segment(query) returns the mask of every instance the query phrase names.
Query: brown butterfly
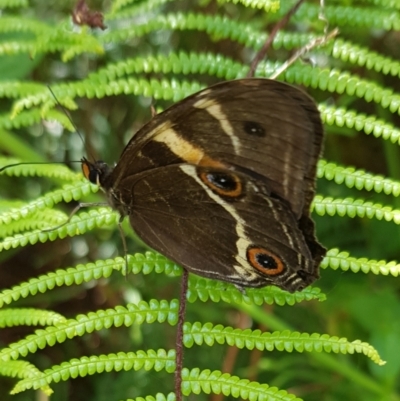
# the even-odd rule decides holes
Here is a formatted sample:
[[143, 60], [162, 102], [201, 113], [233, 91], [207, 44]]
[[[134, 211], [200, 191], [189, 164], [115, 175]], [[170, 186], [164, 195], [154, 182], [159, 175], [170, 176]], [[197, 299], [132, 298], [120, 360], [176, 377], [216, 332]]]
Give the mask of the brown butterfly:
[[274, 285], [291, 292], [303, 289], [319, 277], [319, 264], [327, 251], [316, 241], [313, 222], [310, 216], [310, 205], [315, 193], [316, 165], [322, 149], [323, 129], [319, 112], [313, 100], [301, 90], [284, 83], [267, 79], [250, 78], [220, 83], [186, 98], [153, 118], [136, 133], [125, 148], [115, 168], [111, 168], [102, 161], [92, 163], [83, 158], [82, 165], [84, 174], [91, 182], [99, 184], [106, 193], [111, 206], [118, 210], [122, 217], [128, 216], [133, 229], [149, 246], [195, 274], [235, 284], [238, 288]]

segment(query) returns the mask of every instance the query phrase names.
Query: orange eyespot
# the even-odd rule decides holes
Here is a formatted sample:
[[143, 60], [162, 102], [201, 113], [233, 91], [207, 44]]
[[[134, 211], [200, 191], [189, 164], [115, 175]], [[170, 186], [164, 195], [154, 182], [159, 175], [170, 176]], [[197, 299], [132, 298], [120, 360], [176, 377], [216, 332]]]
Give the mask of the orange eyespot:
[[199, 174], [200, 179], [214, 192], [221, 196], [232, 198], [236, 198], [243, 195], [243, 191], [242, 184], [238, 176], [234, 174], [226, 172], [216, 171], [204, 171]]
[[264, 248], [260, 247], [249, 247], [247, 250], [247, 259], [250, 264], [256, 269], [261, 272], [265, 274], [275, 276], [281, 274], [285, 270], [285, 266], [282, 260], [278, 256]]

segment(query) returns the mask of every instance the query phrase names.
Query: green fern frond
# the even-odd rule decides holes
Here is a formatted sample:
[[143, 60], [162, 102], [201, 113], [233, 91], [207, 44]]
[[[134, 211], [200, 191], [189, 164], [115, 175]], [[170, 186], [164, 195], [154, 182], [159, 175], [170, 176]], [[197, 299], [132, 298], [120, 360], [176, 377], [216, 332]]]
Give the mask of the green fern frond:
[[0, 328], [26, 325], [27, 326], [47, 326], [67, 321], [66, 318], [59, 314], [53, 311], [44, 310], [31, 308], [12, 308], [0, 310]]
[[[65, 221], [67, 217], [65, 214], [57, 210], [51, 209], [45, 209], [36, 212], [36, 213], [28, 218], [25, 218], [17, 220], [11, 220], [8, 224], [4, 224], [0, 225], [0, 238], [4, 238], [13, 236], [17, 233], [25, 233], [29, 231], [40, 230], [46, 229], [50, 226], [51, 227], [55, 227], [59, 225], [60, 221]], [[1, 200], [0, 206], [3, 206], [3, 202]]]
[[176, 397], [175, 393], [168, 393], [167, 395], [160, 393], [158, 393], [154, 396], [138, 397], [134, 399], [128, 399], [125, 401], [176, 401]]
[[158, 8], [163, 5], [174, 0], [149, 0], [142, 2], [138, 2], [135, 0], [117, 0], [112, 2], [110, 14], [109, 12], [106, 16], [106, 19], [119, 19], [123, 18], [132, 17], [138, 14], [147, 13], [145, 12], [154, 11]]
[[18, 129], [22, 127], [27, 127], [32, 126], [39, 123], [44, 119], [52, 121], [57, 121], [64, 127], [73, 133], [75, 130], [67, 116], [65, 114], [54, 109], [49, 110], [45, 115], [37, 109], [32, 110], [24, 111], [17, 115], [13, 118], [8, 114], [4, 114], [0, 115], [0, 128], [4, 128], [9, 130], [14, 129]]
[[[89, 231], [96, 227], [101, 228], [116, 226], [118, 223], [120, 217], [118, 212], [113, 211], [109, 208], [100, 208], [96, 210], [91, 210], [88, 212], [83, 212], [73, 216], [68, 222], [57, 228], [53, 229], [51, 225], [52, 221], [46, 221], [45, 224], [50, 231], [37, 230], [25, 232], [22, 234], [16, 234], [10, 237], [6, 237], [3, 241], [0, 242], [0, 250], [6, 250], [35, 244], [39, 242], [43, 243], [47, 241], [53, 241], [57, 239], [62, 239], [68, 236], [74, 236], [81, 235], [88, 231]], [[52, 214], [51, 213], [50, 219], [56, 215]], [[0, 218], [1, 219], [7, 213], [4, 213]], [[36, 219], [34, 215], [32, 219]]]
[[[325, 5], [324, 10], [324, 14], [329, 22], [330, 25], [339, 26], [350, 26], [354, 28], [358, 27], [362, 27], [370, 29], [399, 30], [400, 28], [400, 17], [395, 10], [373, 8], [349, 6]], [[303, 20], [313, 21], [317, 20], [320, 12], [320, 8], [319, 4], [304, 3], [294, 16], [295, 20]], [[286, 10], [286, 6], [282, 11], [282, 12]]]
[[[265, 34], [260, 32], [248, 21], [244, 23], [229, 18], [225, 16], [197, 14], [193, 13], [172, 13], [174, 14], [160, 15], [153, 16], [140, 25], [133, 25], [127, 28], [123, 28], [105, 33], [100, 39], [105, 43], [116, 43], [134, 38], [141, 37], [155, 31], [166, 30], [175, 30], [179, 31], [186, 30], [204, 31], [215, 38], [220, 39], [230, 39], [251, 48], [257, 43], [261, 46], [266, 37]], [[263, 40], [258, 37], [263, 34]]]
[[29, 280], [11, 288], [12, 289], [6, 289], [0, 292], [0, 307], [6, 304], [10, 304], [15, 301], [21, 298], [25, 298], [31, 295], [33, 296], [39, 293], [44, 293], [56, 287], [78, 285], [95, 279], [106, 278], [110, 276], [114, 270], [121, 271], [126, 261], [122, 258], [118, 258], [101, 261], [100, 260], [93, 263], [89, 263], [85, 265], [80, 264], [75, 267], [70, 267], [66, 269], [59, 269], [55, 271]]
[[385, 75], [400, 76], [400, 63], [397, 61], [372, 51], [366, 47], [360, 46], [339, 38], [335, 40], [335, 41], [332, 47], [332, 56], [346, 62], [364, 67], [370, 70], [375, 70], [376, 72], [380, 72]]
[[0, 0], [0, 7], [1, 9], [12, 8], [24, 8], [28, 7], [28, 1], [26, 0]]
[[191, 370], [184, 368], [182, 372], [182, 393], [188, 397], [191, 393], [198, 394], [202, 392], [206, 394], [222, 394], [227, 397], [228, 396], [253, 401], [263, 400], [274, 401], [303, 401], [292, 394], [287, 393], [285, 390], [281, 390], [276, 387], [271, 387], [266, 384], [262, 384], [246, 379], [240, 379], [239, 377], [217, 371], [212, 371], [208, 369], [201, 371], [197, 367]]
[[[181, 99], [192, 93], [199, 91], [202, 87], [199, 83], [173, 79], [169, 80], [165, 79], [160, 80], [154, 79], [149, 80], [142, 78], [127, 78], [113, 81], [105, 85], [99, 86], [97, 82], [92, 82], [89, 80], [60, 85], [54, 85], [52, 89], [56, 96], [65, 107], [72, 108], [76, 108], [76, 103], [70, 98], [77, 96], [92, 98], [101, 98], [108, 96], [122, 94], [128, 94], [141, 95], [158, 99], [171, 100], [176, 101]], [[55, 101], [47, 88], [33, 95], [27, 96], [15, 103], [14, 110], [15, 115], [26, 109], [43, 104], [48, 108], [54, 106]]]
[[219, 5], [220, 4], [229, 3], [237, 4], [241, 4], [246, 7], [259, 9], [264, 11], [273, 13], [280, 9], [280, 0], [218, 0]]
[[149, 350], [145, 351], [129, 352], [128, 353], [120, 352], [113, 354], [86, 357], [86, 356], [56, 365], [50, 369], [46, 369], [39, 378], [29, 378], [19, 381], [14, 388], [11, 393], [15, 394], [28, 389], [42, 389], [50, 384], [54, 382], [65, 381], [79, 377], [84, 377], [88, 375], [93, 375], [98, 373], [116, 371], [143, 370], [147, 371], [154, 370], [158, 372], [165, 369], [168, 373], [173, 373], [175, 369], [175, 350], [171, 350], [167, 351], [163, 349], [154, 350]]
[[[6, 377], [18, 378], [23, 379], [27, 378], [32, 379], [37, 379], [42, 376], [42, 372], [32, 364], [26, 361], [16, 360], [18, 361], [5, 361], [0, 364], [0, 375]], [[42, 387], [42, 391], [47, 395], [51, 395], [53, 392], [47, 384]]]
[[189, 279], [189, 286], [187, 294], [187, 300], [192, 303], [197, 301], [198, 299], [203, 302], [210, 300], [214, 302], [218, 302], [222, 301], [230, 303], [242, 304], [240, 303], [261, 305], [265, 303], [283, 305], [287, 304], [292, 305], [298, 302], [315, 299], [322, 301], [326, 299], [325, 294], [322, 294], [318, 288], [307, 287], [303, 291], [292, 294], [273, 286], [269, 286], [258, 289], [247, 288], [245, 294], [230, 284], [218, 281], [205, 279], [190, 274]]
[[20, 16], [16, 17], [8, 15], [2, 15], [0, 27], [0, 32], [27, 32], [36, 35], [49, 35], [53, 32], [53, 28], [51, 26], [40, 21], [38, 19], [24, 18]]
[[388, 109], [393, 113], [400, 113], [400, 95], [393, 93], [392, 89], [383, 88], [374, 82], [365, 80], [346, 72], [342, 72], [338, 70], [330, 69], [319, 69], [308, 65], [304, 65], [300, 63], [296, 63], [289, 68], [282, 74], [287, 82], [307, 85], [313, 88], [318, 88], [324, 91], [335, 92], [340, 94], [345, 93], [350, 96], [361, 98], [368, 102], [374, 102], [381, 105], [383, 108]]
[[342, 199], [329, 197], [323, 197], [318, 195], [314, 198], [313, 209], [318, 215], [323, 216], [326, 214], [330, 216], [338, 215], [342, 217], [347, 216], [351, 218], [358, 217], [376, 218], [378, 220], [394, 221], [395, 224], [400, 224], [400, 210], [393, 209], [392, 207], [365, 201], [361, 199], [357, 199], [355, 200], [351, 198]]
[[148, 251], [143, 254], [139, 253], [132, 255], [127, 255], [128, 259], [128, 272], [131, 272], [135, 274], [141, 273], [145, 275], [151, 274], [154, 270], [158, 274], [163, 273], [171, 277], [179, 277], [182, 273], [182, 269], [168, 259], [161, 255], [154, 252]]
[[[98, 260], [94, 263], [82, 264], [64, 269], [59, 269], [29, 280], [9, 289], [5, 289], [0, 292], [0, 308], [13, 302], [21, 298], [25, 298], [31, 295], [33, 296], [39, 293], [44, 293], [57, 287], [66, 286], [77, 285], [94, 280], [110, 277], [114, 270], [124, 272], [126, 261], [124, 258], [118, 257], [114, 259]], [[147, 252], [143, 254], [127, 255], [128, 263], [128, 270], [136, 274], [141, 273], [145, 275], [151, 274], [154, 271], [159, 274], [163, 273], [169, 276], [174, 277], [181, 275], [181, 268], [167, 259], [163, 256], [153, 252]]]
[[[28, 177], [40, 177], [55, 178], [64, 181], [68, 181], [75, 182], [82, 179], [82, 174], [74, 172], [64, 165], [60, 164], [61, 165], [36, 164], [32, 163], [32, 164], [15, 165], [4, 170], [1, 174], [10, 176], [21, 177], [19, 176]], [[21, 162], [21, 160], [5, 158], [0, 158], [0, 168], [13, 164], [17, 164]]]
[[50, 192], [35, 200], [28, 203], [23, 207], [4, 212], [0, 216], [0, 224], [7, 224], [14, 220], [19, 220], [31, 215], [32, 215], [38, 211], [53, 207], [55, 205], [61, 202], [70, 202], [73, 200], [79, 200], [83, 197], [97, 192], [99, 188], [85, 180], [77, 181], [73, 184], [66, 184], [60, 189]]
[[340, 127], [346, 126], [347, 128], [354, 129], [365, 132], [367, 134], [372, 134], [377, 138], [381, 137], [386, 140], [389, 140], [393, 143], [400, 143], [400, 130], [391, 124], [374, 116], [368, 115], [351, 110], [347, 110], [343, 108], [339, 108], [323, 105], [319, 105], [319, 109], [321, 113], [322, 120], [327, 124], [332, 125], [336, 125]]
[[233, 79], [245, 76], [248, 70], [248, 66], [246, 66], [222, 55], [209, 53], [187, 52], [181, 51], [177, 53], [170, 53], [167, 55], [148, 56], [129, 59], [116, 63], [109, 64], [109, 65], [88, 76], [88, 80], [97, 84], [109, 82], [126, 75], [142, 73], [161, 73], [166, 74], [170, 73], [179, 74], [206, 74], [226, 79]]
[[62, 343], [67, 340], [107, 328], [124, 326], [129, 328], [133, 323], [137, 324], [158, 322], [160, 323], [167, 322], [171, 325], [175, 325], [178, 318], [178, 300], [165, 301], [152, 299], [149, 303], [141, 300], [137, 305], [133, 304], [127, 304], [126, 307], [119, 305], [113, 309], [101, 310], [94, 312], [90, 312], [86, 315], [79, 315], [74, 319], [69, 319], [64, 322], [57, 323], [44, 329], [39, 329], [27, 337], [0, 350], [0, 361], [14, 360], [28, 355], [46, 347], [51, 347], [58, 343]]
[[45, 85], [34, 82], [10, 81], [0, 81], [0, 97], [4, 98], [8, 98], [12, 99], [26, 97], [30, 95], [36, 94], [44, 91]]
[[318, 164], [317, 175], [320, 178], [324, 178], [330, 181], [334, 181], [338, 185], [343, 184], [350, 188], [354, 187], [359, 190], [375, 191], [377, 194], [382, 192], [388, 195], [392, 195], [396, 197], [400, 196], [400, 183], [384, 177], [367, 173], [363, 170], [357, 169], [353, 167], [344, 167], [333, 163], [329, 163], [325, 160], [320, 160]]
[[400, 276], [400, 263], [393, 261], [387, 262], [383, 260], [379, 261], [365, 258], [357, 258], [351, 257], [349, 253], [345, 251], [341, 251], [337, 249], [330, 249], [321, 264], [321, 268], [327, 268], [328, 266], [334, 270], [340, 269], [344, 271], [351, 271], [355, 273], [361, 272], [368, 273], [372, 273], [376, 275], [383, 275], [385, 276], [390, 275], [394, 277]]
[[358, 340], [350, 342], [345, 338], [339, 338], [335, 336], [323, 335], [316, 333], [312, 334], [286, 330], [281, 332], [277, 331], [272, 333], [248, 329], [242, 330], [209, 323], [204, 324], [197, 322], [191, 324], [186, 322], [184, 326], [184, 343], [186, 347], [190, 348], [195, 344], [212, 346], [216, 343], [221, 344], [227, 344], [231, 346], [235, 346], [241, 349], [245, 348], [251, 350], [255, 348], [262, 351], [266, 350], [271, 351], [276, 350], [290, 352], [328, 352], [346, 354], [361, 353], [367, 356], [376, 364], [381, 365], [386, 364], [380, 357], [376, 349], [369, 344]]

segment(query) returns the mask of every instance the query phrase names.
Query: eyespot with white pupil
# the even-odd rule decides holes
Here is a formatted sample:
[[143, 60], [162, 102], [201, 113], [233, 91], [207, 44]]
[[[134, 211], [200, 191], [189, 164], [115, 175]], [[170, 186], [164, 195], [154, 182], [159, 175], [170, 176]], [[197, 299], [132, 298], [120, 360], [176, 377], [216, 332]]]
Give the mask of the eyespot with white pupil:
[[219, 195], [226, 197], [233, 198], [237, 198], [243, 194], [242, 188], [242, 184], [239, 177], [234, 174], [226, 172], [205, 171], [199, 174], [200, 179], [212, 190]]
[[285, 270], [285, 266], [282, 260], [276, 255], [272, 252], [262, 247], [258, 247], [254, 246], [247, 249], [247, 259], [251, 266], [264, 274], [269, 275], [275, 276], [281, 274]]

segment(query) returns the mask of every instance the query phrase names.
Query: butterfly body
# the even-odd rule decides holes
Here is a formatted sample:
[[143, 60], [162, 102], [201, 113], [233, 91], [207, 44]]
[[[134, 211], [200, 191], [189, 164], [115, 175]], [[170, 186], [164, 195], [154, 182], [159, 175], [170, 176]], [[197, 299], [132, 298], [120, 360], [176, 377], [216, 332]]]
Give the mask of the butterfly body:
[[313, 101], [303, 92], [289, 85], [270, 80], [253, 78], [221, 83], [188, 97], [155, 117], [138, 131], [127, 145], [114, 169], [110, 169], [102, 162], [93, 163], [83, 160], [83, 172], [91, 181], [99, 184], [107, 194], [111, 205], [123, 216], [127, 216], [136, 233], [151, 247], [195, 274], [232, 283], [239, 287], [258, 287], [276, 285], [291, 292], [302, 289], [318, 278], [318, 266], [326, 251], [317, 241], [314, 232], [314, 224], [310, 217], [310, 205], [314, 195], [316, 164], [321, 151], [323, 132], [319, 113]]

